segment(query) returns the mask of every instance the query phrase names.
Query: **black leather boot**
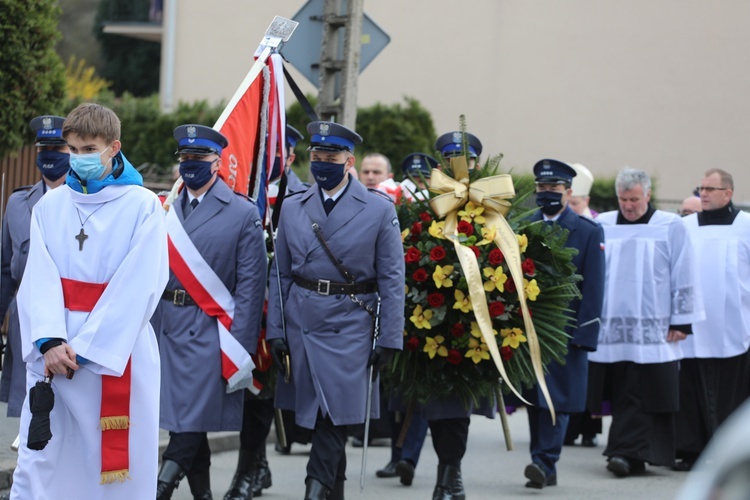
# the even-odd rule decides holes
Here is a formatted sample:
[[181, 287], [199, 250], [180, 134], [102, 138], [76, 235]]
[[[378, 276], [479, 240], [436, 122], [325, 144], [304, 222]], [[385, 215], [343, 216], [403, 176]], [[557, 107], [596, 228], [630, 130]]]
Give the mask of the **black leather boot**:
[[337, 478], [333, 488], [328, 496], [328, 500], [344, 500], [344, 490], [345, 492], [344, 484], [345, 484], [343, 479], [339, 479]]
[[272, 487], [272, 477], [268, 462], [265, 456], [261, 456], [258, 461], [253, 477], [252, 496], [258, 497], [262, 495], [262, 490]]
[[465, 500], [465, 492], [462, 481], [460, 466], [444, 465], [440, 464], [438, 467], [438, 480], [433, 495], [433, 500]]
[[324, 485], [316, 479], [311, 477], [307, 477], [305, 481], [306, 487], [305, 495], [304, 500], [326, 500], [328, 496], [330, 490]]
[[224, 500], [251, 500], [255, 494], [254, 489], [254, 480], [259, 461], [259, 456], [251, 451], [240, 449], [239, 454], [237, 467], [229, 491], [224, 495]]
[[194, 500], [213, 500], [212, 497], [210, 482], [210, 470], [208, 467], [197, 471], [190, 471], [187, 475], [188, 482], [190, 487], [191, 494], [193, 495]]
[[164, 460], [160, 467], [157, 485], [156, 500], [167, 500], [171, 499], [174, 490], [185, 475], [185, 471], [175, 462], [170, 460]]

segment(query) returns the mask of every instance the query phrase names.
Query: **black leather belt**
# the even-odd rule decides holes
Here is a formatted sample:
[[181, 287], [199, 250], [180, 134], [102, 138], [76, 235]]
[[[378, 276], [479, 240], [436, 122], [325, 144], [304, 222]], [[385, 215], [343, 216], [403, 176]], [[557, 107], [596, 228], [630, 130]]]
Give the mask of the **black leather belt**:
[[351, 283], [340, 283], [322, 279], [318, 280], [308, 280], [298, 276], [294, 276], [294, 282], [300, 287], [314, 291], [322, 295], [341, 294], [351, 295], [354, 294], [364, 294], [375, 293], [377, 290], [377, 282]]
[[194, 299], [188, 295], [186, 291], [181, 289], [176, 289], [174, 290], [165, 290], [162, 295], [160, 299], [169, 301], [173, 304], [179, 307], [197, 305]]

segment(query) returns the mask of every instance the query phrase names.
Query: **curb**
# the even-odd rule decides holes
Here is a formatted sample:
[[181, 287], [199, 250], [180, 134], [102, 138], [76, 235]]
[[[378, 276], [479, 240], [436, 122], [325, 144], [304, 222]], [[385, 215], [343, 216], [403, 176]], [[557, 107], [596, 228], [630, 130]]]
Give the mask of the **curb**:
[[[210, 448], [212, 454], [235, 450], [239, 449], [240, 442], [239, 437], [239, 432], [234, 431], [232, 432], [216, 432], [208, 433], [208, 439]], [[8, 491], [12, 484], [12, 478], [16, 463], [16, 459], [0, 461], [0, 494]], [[159, 456], [160, 460], [168, 444], [169, 438], [160, 440], [159, 445]], [[272, 438], [272, 433], [269, 433], [269, 437]]]

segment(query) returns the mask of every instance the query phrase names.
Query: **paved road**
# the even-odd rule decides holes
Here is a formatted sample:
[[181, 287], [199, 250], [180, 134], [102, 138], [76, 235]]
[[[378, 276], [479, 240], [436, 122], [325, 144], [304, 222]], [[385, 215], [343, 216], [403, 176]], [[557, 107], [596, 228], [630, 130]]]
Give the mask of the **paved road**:
[[[663, 467], [648, 467], [645, 474], [624, 479], [617, 479], [605, 469], [605, 458], [601, 455], [609, 421], [605, 418], [605, 434], [597, 448], [565, 447], [558, 469], [558, 486], [535, 490], [525, 488], [524, 467], [529, 461], [528, 449], [529, 439], [525, 412], [521, 410], [509, 418], [515, 451], [506, 451], [499, 420], [489, 420], [483, 417], [474, 417], [471, 424], [468, 449], [462, 468], [468, 498], [476, 499], [527, 499], [540, 498], [580, 500], [599, 499], [645, 500], [674, 498], [685, 476]], [[361, 459], [361, 448], [347, 447], [348, 479], [345, 492], [349, 499], [377, 500], [430, 499], [434, 485], [437, 460], [428, 437], [412, 487], [403, 487], [397, 479], [379, 479], [374, 476], [375, 470], [386, 464], [391, 454], [386, 440], [379, 441], [369, 449], [365, 490], [359, 493], [359, 475]], [[268, 456], [273, 475], [273, 487], [263, 492], [263, 499], [301, 499], [304, 492], [305, 467], [310, 446], [294, 445], [290, 456], [278, 455], [269, 442]], [[238, 453], [232, 449], [236, 439], [227, 439], [227, 435], [213, 435], [214, 448], [229, 450], [215, 453], [212, 460], [212, 482], [214, 497], [221, 500], [232, 478]], [[15, 461], [15, 454], [8, 448], [16, 432], [17, 420], [0, 417], [0, 478], [9, 476]], [[183, 481], [173, 497], [176, 500], [191, 500], [187, 481]], [[5, 406], [0, 404], [0, 415], [5, 415]], [[4, 485], [0, 483], [0, 493]]]

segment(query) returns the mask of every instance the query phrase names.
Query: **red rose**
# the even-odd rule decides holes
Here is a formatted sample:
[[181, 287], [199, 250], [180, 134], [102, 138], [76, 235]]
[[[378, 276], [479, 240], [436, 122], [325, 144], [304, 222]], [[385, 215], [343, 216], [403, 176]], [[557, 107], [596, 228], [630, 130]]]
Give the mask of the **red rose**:
[[514, 353], [512, 348], [508, 346], [504, 346], [500, 348], [500, 353], [501, 357], [504, 361], [508, 361], [512, 358]]
[[461, 363], [463, 357], [459, 351], [455, 349], [450, 349], [446, 360], [450, 363], [454, 365], [457, 365]]
[[505, 306], [503, 302], [502, 302], [496, 301], [498, 302], [493, 302], [489, 304], [489, 313], [494, 317], [504, 314], [505, 310]]
[[504, 260], [504, 256], [502, 252], [499, 248], [495, 248], [490, 251], [488, 258], [490, 264], [494, 266], [500, 265]]
[[411, 337], [405, 342], [404, 346], [407, 350], [412, 351], [416, 351], [419, 347], [419, 338], [414, 336], [412, 337]]
[[445, 303], [445, 297], [440, 293], [436, 292], [428, 295], [427, 300], [430, 306], [434, 308], [437, 308], [441, 306]]
[[417, 248], [413, 247], [409, 247], [405, 255], [405, 259], [406, 263], [415, 263], [419, 261], [421, 256], [421, 253]]
[[426, 271], [422, 268], [418, 268], [413, 274], [412, 277], [415, 281], [420, 282], [424, 282], [428, 279], [428, 275]]
[[444, 248], [441, 246], [436, 246], [431, 250], [430, 255], [430, 259], [433, 261], [439, 261], [446, 257], [446, 252]]
[[535, 265], [532, 259], [531, 258], [527, 258], [523, 261], [522, 266], [523, 273], [529, 276], [533, 276], [535, 273]]
[[507, 292], [511, 293], [515, 293], [516, 292], [516, 288], [515, 283], [512, 278], [509, 277], [505, 283], [504, 284], [504, 290]]
[[463, 324], [459, 322], [459, 323], [454, 324], [451, 328], [450, 332], [454, 337], [459, 338], [463, 336], [465, 331]]
[[412, 225], [411, 232], [416, 235], [421, 234], [422, 230], [422, 225], [420, 222], [416, 222]]
[[477, 259], [480, 257], [480, 251], [478, 247], [476, 246], [469, 246], [469, 247], [474, 253]]
[[432, 219], [429, 213], [425, 212], [423, 212], [419, 214], [419, 216], [422, 222], [430, 222]]
[[473, 235], [474, 231], [473, 225], [471, 223], [464, 221], [460, 221], [457, 225], [457, 229], [459, 233], [465, 234], [467, 237]]

